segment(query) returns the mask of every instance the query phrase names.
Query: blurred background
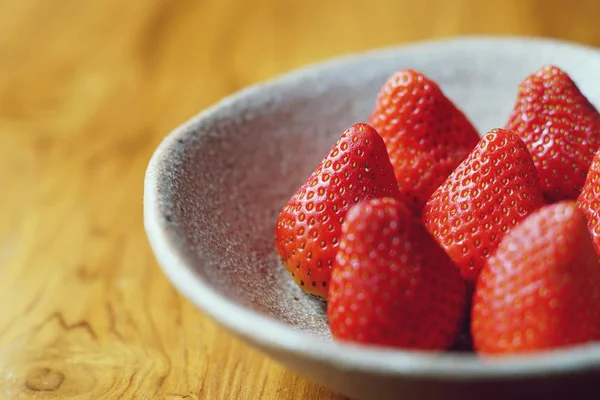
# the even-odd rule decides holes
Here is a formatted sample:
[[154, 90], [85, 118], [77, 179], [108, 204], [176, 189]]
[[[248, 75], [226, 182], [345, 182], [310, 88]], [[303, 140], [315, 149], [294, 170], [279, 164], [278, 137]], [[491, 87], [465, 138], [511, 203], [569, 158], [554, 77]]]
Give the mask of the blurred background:
[[284, 369], [225, 333], [178, 295], [159, 270], [147, 244], [142, 222], [142, 192], [144, 171], [154, 148], [171, 129], [206, 107], [238, 89], [313, 62], [347, 53], [427, 39], [467, 34], [496, 34], [552, 37], [596, 46], [600, 45], [599, 0], [514, 0], [492, 1], [466, 0], [380, 1], [274, 0], [235, 1], [231, 0], [0, 0], [0, 398], [113, 399], [336, 399], [340, 398]]

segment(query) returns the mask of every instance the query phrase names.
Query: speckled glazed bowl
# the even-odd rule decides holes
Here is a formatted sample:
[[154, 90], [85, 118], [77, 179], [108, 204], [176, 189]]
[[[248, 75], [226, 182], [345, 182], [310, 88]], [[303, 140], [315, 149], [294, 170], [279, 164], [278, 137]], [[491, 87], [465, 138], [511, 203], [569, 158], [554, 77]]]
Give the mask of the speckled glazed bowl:
[[491, 399], [528, 398], [533, 394], [563, 393], [577, 399], [583, 388], [591, 389], [590, 398], [600, 398], [600, 345], [590, 345], [533, 355], [484, 360], [472, 354], [411, 352], [374, 348], [332, 342], [327, 326], [323, 303], [304, 294], [294, 285], [278, 259], [274, 247], [274, 224], [282, 206], [313, 170], [345, 128], [368, 117], [381, 84], [397, 69], [409, 67], [429, 75], [467, 114], [481, 132], [503, 125], [514, 102], [518, 81], [544, 64], [553, 63], [567, 71], [596, 106], [600, 106], [600, 51], [566, 43], [534, 39], [502, 38], [464, 38], [424, 43], [349, 56], [306, 68], [239, 92], [204, 111], [173, 131], [156, 150], [147, 170], [144, 199], [145, 225], [154, 253], [169, 279], [186, 297], [225, 328], [289, 368], [341, 394], [360, 399]]

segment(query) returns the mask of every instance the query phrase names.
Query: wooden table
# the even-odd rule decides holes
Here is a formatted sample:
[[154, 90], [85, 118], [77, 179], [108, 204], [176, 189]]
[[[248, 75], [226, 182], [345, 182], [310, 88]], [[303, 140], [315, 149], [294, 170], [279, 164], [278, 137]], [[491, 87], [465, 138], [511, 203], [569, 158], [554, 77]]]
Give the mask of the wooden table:
[[600, 46], [600, 31], [597, 27], [600, 1], [530, 1], [346, 1], [336, 4], [322, 0], [282, 1], [276, 0], [234, 1], [138, 0], [0, 0], [0, 321], [0, 399], [336, 399], [340, 398], [288, 371], [232, 337], [188, 303], [168, 284], [153, 258], [142, 226], [142, 192], [144, 171], [151, 153], [164, 135], [193, 114], [235, 90], [299, 66], [339, 54], [422, 39], [466, 33], [521, 34], [552, 36]]

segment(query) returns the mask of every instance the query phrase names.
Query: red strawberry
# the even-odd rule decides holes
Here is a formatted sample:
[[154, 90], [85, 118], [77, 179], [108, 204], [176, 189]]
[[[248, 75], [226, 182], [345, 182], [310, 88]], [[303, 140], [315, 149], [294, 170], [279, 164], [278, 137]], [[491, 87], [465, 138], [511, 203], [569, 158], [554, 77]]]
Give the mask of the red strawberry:
[[488, 259], [480, 274], [473, 299], [472, 318], [472, 334], [476, 350], [482, 353], [520, 353], [567, 346], [600, 340], [600, 267], [584, 216], [574, 201], [564, 201], [543, 207], [529, 216], [503, 238], [496, 253]]
[[588, 227], [592, 235], [597, 252], [600, 256], [600, 151], [598, 151], [595, 156], [588, 172], [586, 180], [581, 192], [577, 200], [579, 207], [583, 212], [587, 219], [588, 223]]
[[397, 198], [399, 194], [393, 171], [383, 140], [373, 128], [366, 124], [357, 124], [347, 129], [307, 180], [286, 204], [278, 217], [275, 230], [276, 248], [283, 263], [298, 285], [307, 292], [326, 300], [331, 269], [338, 247], [339, 236], [346, 212], [353, 205], [362, 200], [387, 196]]
[[434, 193], [424, 208], [423, 220], [427, 229], [447, 252], [456, 265], [460, 268], [463, 277], [470, 283], [474, 282], [486, 258], [494, 252], [503, 235], [516, 225], [527, 215], [544, 204], [543, 196], [535, 167], [525, 146], [516, 134], [502, 129], [495, 129], [486, 134], [475, 149]]
[[387, 80], [379, 92], [374, 109], [370, 117], [369, 122], [383, 138], [386, 144], [399, 186], [403, 202], [419, 216], [422, 208], [432, 193], [449, 175], [477, 144], [480, 138], [475, 128], [463, 113], [445, 95], [437, 84], [421, 73], [408, 69], [398, 71]]
[[456, 339], [466, 300], [465, 284], [451, 260], [427, 232], [415, 216], [399, 201], [387, 198], [364, 201], [351, 208], [343, 225], [339, 251], [333, 269], [327, 309], [328, 320], [334, 339], [369, 344], [418, 349], [442, 350], [450, 347]]
[[548, 201], [552, 202], [567, 199], [576, 199], [582, 187], [592, 159], [600, 143], [600, 114], [581, 92], [568, 75], [557, 67], [550, 65], [542, 68], [522, 81], [520, 85], [517, 100], [506, 127], [520, 135], [530, 151], [539, 174], [543, 191]]

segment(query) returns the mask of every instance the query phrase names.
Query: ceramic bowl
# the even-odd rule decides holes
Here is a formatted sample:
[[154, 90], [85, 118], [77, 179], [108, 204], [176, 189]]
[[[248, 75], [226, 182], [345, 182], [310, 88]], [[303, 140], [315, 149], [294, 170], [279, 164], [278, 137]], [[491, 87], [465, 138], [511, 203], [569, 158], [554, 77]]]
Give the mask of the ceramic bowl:
[[600, 107], [600, 54], [597, 50], [568, 43], [538, 39], [470, 37], [422, 43], [348, 56], [305, 68], [244, 90], [220, 101], [171, 132], [156, 150], [147, 169], [144, 198], [145, 227], [156, 258], [176, 288], [223, 327], [292, 370], [340, 394], [362, 399], [439, 399], [509, 398], [551, 393], [572, 395], [584, 387], [595, 388], [600, 376], [600, 345], [587, 345], [535, 354], [486, 359], [467, 353], [433, 353], [383, 349], [333, 342], [327, 327], [323, 303], [301, 292], [281, 265], [274, 248], [274, 226], [279, 211], [296, 189], [301, 185], [346, 127], [367, 119], [379, 89], [387, 77], [399, 68], [414, 68], [433, 78], [456, 104], [463, 109], [481, 133], [503, 125], [514, 102], [519, 80], [548, 62], [565, 69], [594, 104]]

